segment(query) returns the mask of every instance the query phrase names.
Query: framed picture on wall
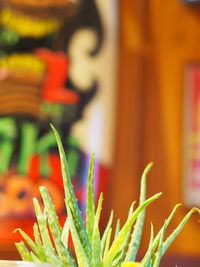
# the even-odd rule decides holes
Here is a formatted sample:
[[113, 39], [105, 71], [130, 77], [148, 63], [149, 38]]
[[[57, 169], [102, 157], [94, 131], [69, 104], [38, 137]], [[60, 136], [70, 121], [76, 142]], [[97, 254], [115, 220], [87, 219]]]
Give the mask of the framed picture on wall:
[[200, 64], [188, 64], [185, 70], [185, 80], [184, 103], [184, 148], [183, 171], [184, 181], [183, 186], [184, 198], [184, 202], [188, 207], [193, 206], [200, 206]]

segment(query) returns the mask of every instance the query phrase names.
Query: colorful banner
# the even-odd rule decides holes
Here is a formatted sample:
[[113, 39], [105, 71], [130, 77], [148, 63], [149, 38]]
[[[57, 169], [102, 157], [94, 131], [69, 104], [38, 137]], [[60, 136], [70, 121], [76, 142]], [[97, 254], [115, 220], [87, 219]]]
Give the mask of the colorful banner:
[[55, 139], [49, 125], [51, 123], [56, 127], [60, 134], [70, 166], [72, 181], [75, 187], [80, 206], [84, 209], [83, 202], [85, 195], [85, 182], [90, 154], [95, 151], [96, 161], [95, 180], [97, 193], [105, 188], [112, 159], [112, 150], [114, 131], [114, 112], [116, 85], [116, 57], [117, 41], [116, 6], [115, 1], [86, 0], [81, 2], [67, 0], [57, 1], [51, 0], [39, 3], [38, 1], [12, 0], [2, 1], [0, 17], [0, 143], [0, 243], [5, 244], [18, 239], [18, 235], [12, 233], [14, 229], [19, 227], [28, 233], [32, 233], [32, 226], [35, 219], [33, 210], [32, 199], [35, 195], [42, 203], [38, 188], [41, 184], [47, 186], [61, 221], [65, 220], [65, 213], [60, 162]]

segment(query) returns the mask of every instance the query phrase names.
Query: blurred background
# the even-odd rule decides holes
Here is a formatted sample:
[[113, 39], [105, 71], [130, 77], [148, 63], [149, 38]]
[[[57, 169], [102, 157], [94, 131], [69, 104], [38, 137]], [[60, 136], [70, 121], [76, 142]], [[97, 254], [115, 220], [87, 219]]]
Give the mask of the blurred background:
[[[115, 180], [112, 197], [112, 202], [116, 209], [118, 216], [124, 218], [126, 212], [125, 208], [138, 193], [140, 175], [145, 165], [150, 161], [154, 161], [154, 166], [148, 179], [148, 188], [149, 194], [162, 191], [164, 195], [147, 210], [147, 222], [144, 234], [142, 250], [146, 247], [150, 228], [149, 221], [153, 222], [156, 228], [161, 226], [163, 220], [170, 211], [175, 203], [183, 203], [173, 221], [171, 230], [175, 227], [191, 206], [199, 204], [199, 175], [198, 164], [199, 160], [198, 143], [198, 126], [199, 122], [198, 103], [199, 82], [198, 78], [199, 68], [199, 39], [200, 13], [198, 1], [194, 4], [189, 1], [179, 1], [173, 0], [165, 1], [154, 0], [150, 1], [121, 1], [119, 9], [119, 70], [118, 74], [119, 82], [117, 109], [116, 137], [114, 159], [115, 166], [113, 176]], [[191, 220], [169, 250], [168, 257], [176, 258], [177, 266], [200, 266], [199, 235], [199, 218], [197, 214]], [[172, 262], [166, 260], [166, 266], [175, 266]]]
[[[18, 255], [13, 243], [21, 238], [12, 230], [19, 227], [31, 235], [34, 216], [32, 205], [32, 196], [39, 196], [38, 187], [44, 183], [53, 194], [54, 202], [61, 221], [65, 219], [60, 163], [54, 138], [49, 126], [50, 122], [54, 124], [60, 133], [71, 169], [72, 178], [81, 207], [84, 211], [85, 182], [90, 154], [94, 152], [96, 157], [95, 180], [96, 195], [102, 190], [105, 194], [104, 213], [102, 223], [107, 220], [110, 208], [115, 209], [115, 222], [118, 217], [124, 223], [130, 204], [139, 197], [140, 177], [145, 166], [151, 161], [155, 163], [148, 177], [148, 196], [158, 192], [163, 192], [163, 196], [149, 207], [140, 250], [140, 256], [147, 250], [150, 234], [150, 222], [154, 223], [155, 231], [158, 231], [176, 203], [182, 203], [169, 228], [169, 233], [176, 227], [192, 206], [200, 207], [200, 51], [200, 1], [161, 0], [108, 0], [49, 0], [41, 2], [34, 0], [1, 0], [0, 19], [0, 158], [0, 259], [17, 259]], [[199, 214], [194, 215], [170, 248], [160, 266], [200, 266], [200, 252], [199, 239], [200, 235]]]

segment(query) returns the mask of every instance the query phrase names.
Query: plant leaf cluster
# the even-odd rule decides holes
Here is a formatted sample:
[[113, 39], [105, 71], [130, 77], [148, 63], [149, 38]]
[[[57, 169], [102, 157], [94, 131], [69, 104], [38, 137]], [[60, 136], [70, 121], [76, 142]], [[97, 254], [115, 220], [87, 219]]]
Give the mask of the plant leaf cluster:
[[[160, 197], [161, 193], [156, 194], [146, 200], [146, 177], [153, 164], [151, 163], [147, 166], [143, 172], [141, 180], [140, 199], [138, 207], [134, 208], [135, 202], [131, 205], [127, 219], [124, 225], [120, 227], [120, 220], [118, 220], [115, 229], [113, 227], [113, 212], [112, 210], [106, 227], [102, 235], [100, 233], [99, 224], [103, 200], [103, 195], [101, 193], [98, 201], [97, 208], [95, 208], [93, 175], [94, 171], [94, 154], [91, 158], [88, 174], [87, 188], [86, 209], [86, 223], [84, 224], [71, 181], [69, 169], [66, 159], [64, 150], [59, 136], [53, 125], [52, 128], [57, 142], [60, 155], [65, 195], [65, 201], [67, 213], [67, 218], [63, 228], [61, 227], [51, 198], [46, 187], [40, 187], [40, 190], [44, 205], [44, 210], [42, 210], [36, 197], [33, 200], [37, 222], [33, 225], [34, 237], [33, 241], [23, 230], [19, 229], [14, 230], [20, 232], [30, 249], [28, 249], [23, 241], [15, 244], [23, 260], [37, 262], [35, 263], [47, 262], [59, 267], [77, 266], [82, 267], [119, 267], [123, 265], [136, 262], [137, 254], [140, 244], [144, 222], [146, 207]], [[191, 209], [174, 231], [165, 239], [166, 230], [180, 204], [178, 204], [173, 209], [171, 213], [158, 233], [154, 236], [154, 231], [153, 224], [151, 224], [151, 233], [148, 250], [141, 261], [140, 266], [147, 267], [156, 267], [160, 265], [160, 262], [164, 254], [170, 245], [190, 218], [193, 213], [198, 210], [195, 208]], [[75, 257], [69, 247], [69, 235], [71, 235], [75, 253]]]

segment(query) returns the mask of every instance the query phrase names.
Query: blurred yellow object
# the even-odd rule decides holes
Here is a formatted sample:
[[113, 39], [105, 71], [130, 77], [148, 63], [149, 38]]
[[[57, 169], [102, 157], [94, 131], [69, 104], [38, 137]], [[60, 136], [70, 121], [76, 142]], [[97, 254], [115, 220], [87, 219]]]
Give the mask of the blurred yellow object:
[[37, 74], [42, 74], [45, 72], [46, 66], [45, 64], [40, 58], [33, 54], [26, 53], [20, 54], [14, 53], [10, 55], [9, 56], [0, 58], [0, 69], [6, 69], [14, 71], [30, 71]]
[[135, 262], [125, 262], [123, 263], [122, 263], [121, 267], [140, 267], [143, 265], [141, 263]]
[[18, 13], [9, 8], [5, 8], [1, 11], [0, 18], [0, 23], [4, 26], [12, 30], [21, 36], [26, 37], [30, 37], [39, 38], [55, 32], [59, 30], [60, 26], [60, 24], [59, 20], [55, 18], [41, 19], [37, 18], [37, 19], [30, 17], [19, 12]]

